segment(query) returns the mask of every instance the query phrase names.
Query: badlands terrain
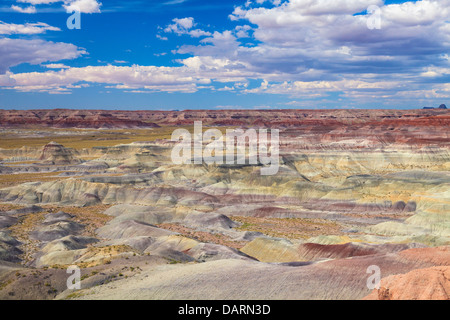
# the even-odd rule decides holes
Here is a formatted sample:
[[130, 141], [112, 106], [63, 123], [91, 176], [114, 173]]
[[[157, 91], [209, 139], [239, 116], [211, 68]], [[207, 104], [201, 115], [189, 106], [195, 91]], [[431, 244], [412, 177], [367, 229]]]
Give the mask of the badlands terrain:
[[[435, 109], [431, 110], [368, 110], [184, 111], [0, 110], [0, 299], [381, 299], [450, 299], [450, 111]], [[177, 165], [171, 161], [171, 134], [175, 129], [184, 128], [192, 132], [194, 121], [202, 121], [204, 129], [267, 128], [280, 130], [280, 168], [275, 176], [261, 176], [262, 164], [226, 165], [189, 164]], [[81, 290], [67, 289], [67, 268], [73, 264], [81, 268]], [[378, 266], [381, 272], [380, 289], [368, 289], [369, 266]]]

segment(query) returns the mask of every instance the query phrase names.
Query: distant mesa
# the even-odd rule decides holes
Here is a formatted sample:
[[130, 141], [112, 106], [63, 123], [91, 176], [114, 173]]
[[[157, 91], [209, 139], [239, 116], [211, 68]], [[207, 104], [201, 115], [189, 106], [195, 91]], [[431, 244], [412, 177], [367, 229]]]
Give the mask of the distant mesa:
[[0, 110], [0, 125], [8, 127], [39, 126], [59, 128], [90, 128], [95, 129], [104, 128], [113, 129], [136, 128], [155, 128], [160, 126], [149, 121], [143, 121], [140, 117], [140, 113], [136, 112], [135, 114], [124, 111], [113, 111], [109, 112], [97, 110], [77, 110], [55, 109], [53, 110], [29, 110], [25, 111], [9, 110]]
[[425, 107], [422, 109], [448, 109], [446, 105], [445, 104], [441, 104], [438, 108], [430, 107]]
[[64, 109], [42, 110], [0, 110], [0, 127], [39, 128], [45, 127], [62, 128], [79, 128], [94, 129], [157, 128], [161, 126], [190, 126], [195, 121], [201, 121], [206, 126], [246, 126], [275, 128], [305, 126], [311, 127], [314, 132], [318, 130], [327, 130], [332, 127], [341, 130], [343, 125], [355, 122], [361, 123], [368, 122], [375, 124], [382, 122], [386, 125], [390, 122], [396, 126], [403, 124], [424, 126], [424, 124], [431, 125], [438, 122], [440, 127], [450, 120], [447, 115], [436, 115], [436, 113], [446, 113], [446, 110], [437, 107], [432, 110], [354, 110], [350, 115], [348, 110], [296, 110], [292, 109], [286, 110], [202, 110], [164, 111], [143, 110], [139, 111], [115, 110], [80, 110]]

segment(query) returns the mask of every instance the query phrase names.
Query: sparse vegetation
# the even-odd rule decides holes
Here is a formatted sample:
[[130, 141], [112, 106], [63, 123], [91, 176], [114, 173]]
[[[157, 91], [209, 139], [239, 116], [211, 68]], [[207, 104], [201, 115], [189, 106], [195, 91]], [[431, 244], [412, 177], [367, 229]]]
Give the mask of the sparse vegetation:
[[44, 182], [55, 181], [60, 180], [64, 180], [68, 178], [64, 177], [57, 176], [62, 172], [44, 172], [42, 173], [26, 173], [6, 174], [0, 175], [0, 189], [10, 187], [29, 182], [37, 182], [35, 181]]
[[254, 217], [232, 216], [232, 220], [241, 224], [241, 225], [235, 229], [243, 231], [249, 231], [260, 232], [266, 235], [274, 237], [290, 239], [307, 239], [315, 236], [324, 234], [331, 235], [342, 235], [341, 226], [335, 222], [321, 219], [280, 218], [266, 218]]
[[[154, 128], [117, 130], [114, 129], [100, 130], [78, 129], [64, 128], [65, 135], [60, 135], [61, 129], [47, 128], [22, 129], [20, 134], [17, 133], [13, 134], [5, 134], [0, 136], [0, 148], [7, 149], [11, 149], [20, 148], [24, 146], [39, 148], [47, 144], [48, 142], [53, 141], [63, 145], [68, 148], [72, 148], [78, 150], [95, 147], [105, 147], [114, 146], [120, 144], [127, 144], [138, 141], [153, 141], [161, 139], [170, 139], [172, 132], [179, 127], [169, 127]], [[33, 137], [38, 129], [40, 136]], [[186, 129], [192, 129], [192, 126], [187, 126]]]

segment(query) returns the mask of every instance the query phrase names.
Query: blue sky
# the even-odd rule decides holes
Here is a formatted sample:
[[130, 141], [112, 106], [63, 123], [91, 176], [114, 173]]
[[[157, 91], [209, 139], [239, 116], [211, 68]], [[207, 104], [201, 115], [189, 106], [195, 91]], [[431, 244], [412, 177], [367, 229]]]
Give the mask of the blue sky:
[[[208, 0], [127, 1], [111, 0], [5, 0], [0, 3], [0, 108], [17, 109], [50, 108], [123, 109], [157, 109], [162, 110], [247, 108], [251, 109], [318, 108], [421, 108], [450, 102], [450, 0], [428, 1], [336, 0]], [[74, 9], [81, 10], [81, 29], [68, 30], [66, 24]]]

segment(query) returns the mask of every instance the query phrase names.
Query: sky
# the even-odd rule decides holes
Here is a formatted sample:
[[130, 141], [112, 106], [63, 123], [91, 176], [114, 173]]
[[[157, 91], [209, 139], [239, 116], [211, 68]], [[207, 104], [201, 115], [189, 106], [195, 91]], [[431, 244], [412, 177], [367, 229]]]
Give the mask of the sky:
[[[450, 0], [408, 1], [360, 0], [145, 0], [1, 0], [0, 5], [0, 109], [71, 108], [86, 109], [159, 110], [213, 109], [413, 109], [450, 104]], [[75, 22], [79, 22], [79, 29], [72, 28]]]

